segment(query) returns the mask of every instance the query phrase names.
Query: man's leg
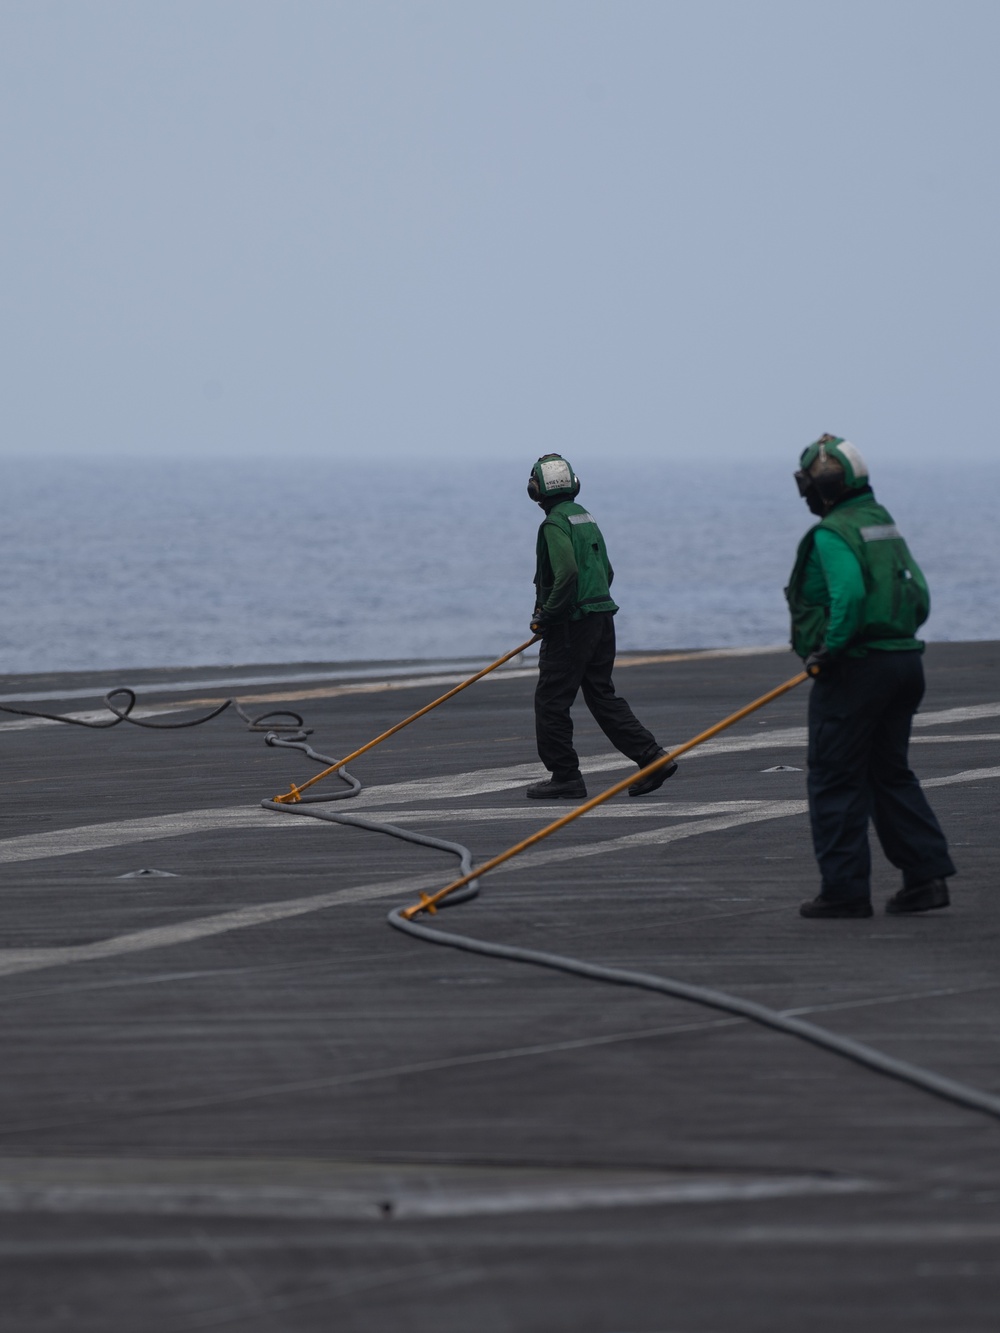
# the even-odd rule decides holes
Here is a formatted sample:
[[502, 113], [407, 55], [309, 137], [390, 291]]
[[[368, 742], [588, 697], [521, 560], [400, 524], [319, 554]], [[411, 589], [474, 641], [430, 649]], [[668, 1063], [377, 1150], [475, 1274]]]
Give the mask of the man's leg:
[[868, 775], [872, 736], [880, 707], [869, 682], [868, 659], [841, 659], [813, 682], [809, 703], [808, 797], [813, 844], [822, 879], [820, 899], [830, 903], [866, 903], [870, 897], [870, 854], [867, 831], [871, 802]]
[[[908, 762], [908, 748], [912, 718], [922, 698], [924, 686], [921, 656], [917, 652], [880, 653], [882, 671], [893, 681], [892, 697], [874, 732], [870, 769], [870, 782], [873, 798], [873, 817], [877, 834], [887, 858], [902, 871], [904, 890], [953, 875], [955, 870], [943, 832]], [[936, 905], [947, 905], [946, 893]]]
[[627, 702], [615, 693], [612, 676], [616, 652], [616, 643], [613, 613], [605, 612], [585, 616], [577, 625], [581, 626], [580, 647], [585, 664], [581, 679], [584, 700], [601, 729], [615, 747], [636, 763], [649, 762], [660, 749], [654, 737], [638, 720]]
[[539, 653], [539, 676], [534, 698], [536, 740], [539, 757], [556, 781], [565, 782], [580, 777], [578, 757], [573, 745], [573, 726], [570, 709], [579, 690], [584, 669], [584, 660], [573, 632], [578, 622], [566, 622], [556, 626], [545, 635]]

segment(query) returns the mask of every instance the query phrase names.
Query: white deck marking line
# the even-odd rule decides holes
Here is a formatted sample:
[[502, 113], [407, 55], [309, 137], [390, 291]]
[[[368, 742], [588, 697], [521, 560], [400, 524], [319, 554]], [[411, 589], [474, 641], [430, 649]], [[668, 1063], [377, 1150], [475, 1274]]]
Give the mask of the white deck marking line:
[[[278, 822], [274, 813], [255, 806], [238, 806], [219, 809], [197, 810], [167, 815], [87, 825], [44, 833], [17, 836], [0, 841], [0, 864], [20, 862], [108, 848], [221, 829], [277, 828]], [[294, 821], [288, 820], [283, 823], [290, 827]]]
[[[577, 1250], [596, 1264], [609, 1252], [627, 1252], [634, 1263], [636, 1254], [657, 1256], [665, 1245], [733, 1249], [749, 1245], [775, 1248], [777, 1263], [784, 1247], [821, 1249], [836, 1245], [852, 1251], [864, 1246], [919, 1246], [989, 1244], [1000, 1240], [1000, 1223], [984, 1222], [871, 1223], [720, 1226], [717, 1220], [711, 1226], [695, 1225], [687, 1213], [670, 1224], [659, 1220], [654, 1239], [619, 1221], [574, 1228], [573, 1243]], [[95, 1235], [77, 1226], [72, 1239], [16, 1239], [0, 1241], [0, 1259], [12, 1261], [72, 1259], [77, 1261], [132, 1257], [145, 1264], [161, 1257], [195, 1255], [203, 1261], [205, 1240], [194, 1228], [178, 1228], [176, 1234], [138, 1234], [123, 1226], [113, 1235]], [[280, 1228], [242, 1228], [219, 1233], [227, 1254], [243, 1257], [255, 1254], [318, 1252], [327, 1263], [333, 1244], [367, 1250], [373, 1245], [371, 1231], [353, 1227], [333, 1238], [325, 1228], [298, 1229], [291, 1237]], [[457, 1228], [447, 1241], [455, 1256], [487, 1243], [494, 1255], [514, 1258], [526, 1243], [521, 1229], [510, 1226], [491, 1230], [484, 1241], [482, 1228]], [[947, 1255], [935, 1255], [911, 1271], [946, 1276], [953, 1285], [959, 1263], [963, 1281], [995, 1274], [994, 1251], [972, 1256], [953, 1250]], [[567, 1245], [559, 1228], [540, 1228], [531, 1239], [532, 1248], [552, 1252]], [[401, 1270], [404, 1281], [413, 1281], [413, 1270]], [[906, 1256], [909, 1263], [919, 1256]]]
[[[536, 779], [544, 772], [538, 760], [529, 763], [458, 773], [450, 776], [417, 779], [365, 788], [351, 803], [352, 808], [369, 810], [413, 802], [437, 800], [452, 800], [498, 792], [517, 787]], [[771, 733], [770, 737], [752, 737], [743, 741], [707, 742], [684, 758], [684, 762], [703, 753], [719, 753], [770, 748], [790, 744], [805, 744], [805, 729], [791, 729], [792, 740], [783, 733]], [[586, 775], [632, 768], [631, 762], [618, 752], [581, 757], [580, 769]]]
[[[419, 779], [367, 788], [351, 803], [353, 807], [367, 809], [430, 800], [455, 799], [498, 792], [518, 786], [537, 778], [543, 770], [537, 762], [460, 773], [451, 776]], [[781, 748], [804, 748], [807, 743], [806, 727], [785, 728], [750, 736], [708, 741], [683, 757], [682, 765], [695, 759], [723, 754], [744, 753]], [[612, 752], [581, 758], [581, 771], [586, 775], [629, 769], [630, 762], [618, 752]], [[956, 734], [945, 737], [915, 736], [912, 743], [965, 743], [996, 739], [993, 735]]]
[[387, 1194], [392, 1198], [392, 1213], [398, 1219], [464, 1217], [660, 1205], [758, 1201], [784, 1198], [852, 1194], [877, 1190], [877, 1184], [854, 1178], [832, 1179], [799, 1176], [765, 1177], [754, 1180], [636, 1180], [623, 1171], [619, 1182], [595, 1183], [496, 1184], [491, 1188], [448, 1183], [422, 1191], [404, 1179], [392, 1189], [381, 1183], [347, 1181], [314, 1186], [210, 1182], [196, 1176], [185, 1182], [103, 1182], [0, 1180], [0, 1213], [76, 1214], [84, 1211], [105, 1214], [379, 1221]]
[[[321, 828], [321, 821], [309, 819], [282, 819], [274, 812], [255, 806], [238, 806], [79, 826], [43, 833], [17, 836], [0, 841], [0, 864], [12, 864], [219, 830]], [[636, 806], [604, 807], [593, 813], [599, 817], [628, 817], [667, 818], [714, 814], [760, 808], [766, 801], [711, 803], [707, 804], [681, 803], [667, 807], [661, 803]], [[447, 812], [407, 810], [398, 816], [403, 819], [437, 821], [443, 819], [465, 820], [477, 817], [493, 820], [526, 817], [538, 822], [545, 812], [526, 802], [523, 806], [478, 811], [459, 809]]]
[[[0, 841], [0, 864], [12, 864], [219, 830], [318, 828], [323, 826], [320, 821], [308, 819], [284, 820], [277, 818], [274, 812], [255, 806], [239, 806], [80, 826], [43, 833], [17, 836]], [[666, 806], [661, 803], [607, 806], [594, 810], [593, 818], [669, 818], [713, 815], [757, 808], [765, 801], [736, 801], [701, 804], [684, 801]], [[526, 803], [513, 808], [456, 809], [449, 811], [413, 810], [393, 813], [392, 819], [410, 822], [468, 821], [475, 819], [486, 821], [526, 818], [538, 823], [541, 813], [537, 806]]]
[[[0, 950], [0, 977], [80, 962], [86, 962], [180, 944], [309, 913], [344, 904], [396, 897], [401, 899], [427, 888], [441, 887], [443, 876], [438, 872], [386, 882], [380, 882], [288, 900], [258, 904], [194, 920], [129, 933], [84, 945], [48, 948]], [[586, 858], [638, 846], [666, 845], [677, 840], [806, 812], [805, 801], [773, 801], [749, 812], [698, 820], [575, 847], [560, 845], [528, 853], [494, 870], [493, 875], [554, 863]], [[934, 780], [934, 786], [1000, 777], [1000, 768], [973, 770]], [[301, 822], [314, 822], [306, 817]]]
[[986, 703], [980, 705], [976, 705], [919, 713], [914, 717], [913, 724], [915, 728], [949, 724], [967, 721], [978, 720], [1000, 716], [1000, 703]]
[[980, 741], [987, 742], [1000, 740], [1000, 733], [954, 734], [945, 734], [923, 735], [911, 736], [911, 744], [959, 743]]
[[[237, 806], [94, 824], [0, 840], [0, 865], [154, 841], [171, 837], [223, 829], [278, 827], [275, 815], [256, 806]], [[350, 807], [372, 813], [381, 808], [410, 802], [461, 798], [512, 789], [538, 775], [537, 762], [502, 768], [461, 773], [447, 778], [420, 779], [365, 789]], [[707, 742], [697, 753], [764, 749], [791, 742], [789, 736], [804, 736], [804, 729], [796, 728], [735, 742]], [[693, 814], [682, 804], [667, 806], [661, 802], [633, 807], [609, 806], [603, 817], [620, 818], [660, 815], [669, 819], [671, 812]], [[583, 760], [581, 766], [586, 774], [619, 769], [628, 763], [617, 753]], [[945, 785], [994, 777], [996, 769], [966, 770], [978, 777], [923, 779], [923, 785]], [[457, 810], [454, 814], [487, 819], [518, 818], [518, 809], [493, 812]], [[994, 738], [961, 735], [952, 737], [921, 737], [914, 740], [963, 742]], [[740, 807], [740, 803], [715, 803], [701, 808], [707, 815]], [[545, 812], [526, 804], [519, 812], [539, 817]], [[287, 821], [281, 827], [300, 826], [308, 821]], [[428, 821], [446, 817], [427, 812]], [[624, 810], [629, 814], [611, 814], [612, 810]], [[409, 811], [400, 818], [412, 818]]]
[[1000, 1223], [954, 1222], [940, 1221], [927, 1223], [853, 1222], [847, 1225], [818, 1224], [755, 1226], [694, 1230], [670, 1236], [670, 1242], [700, 1244], [731, 1245], [756, 1244], [782, 1246], [786, 1245], [823, 1247], [832, 1244], [855, 1248], [872, 1244], [928, 1245], [942, 1243], [986, 1242], [1000, 1240]]
[[[34, 949], [0, 949], [0, 977], [80, 962], [98, 961], [110, 957], [185, 943], [249, 927], [270, 923], [340, 905], [394, 897], [403, 900], [424, 889], [440, 886], [445, 876], [440, 867], [434, 872], [387, 882], [383, 881], [299, 898], [257, 904], [214, 915], [129, 933], [86, 944]], [[791, 806], [805, 808], [802, 802], [776, 802], [768, 814], [762, 811], [687, 823], [656, 831], [655, 841], [666, 843], [712, 831], [793, 813]], [[517, 860], [522, 867], [549, 863], [553, 859], [575, 859], [581, 855], [591, 856], [646, 840], [642, 834], [595, 843], [585, 848], [560, 848], [526, 854]], [[274, 820], [285, 817], [274, 813]]]
[[664, 846], [676, 841], [706, 833], [720, 831], [753, 823], [805, 813], [807, 809], [807, 802], [802, 800], [790, 801], [767, 802], [754, 811], [700, 820], [694, 823], [669, 826], [628, 834], [596, 843], [571, 846], [552, 844], [541, 850], [525, 853], [498, 867], [490, 874], [494, 876], [522, 869], [587, 858], [594, 855], [625, 851], [640, 846]]
[[921, 780], [921, 787], [938, 787], [973, 782], [1000, 777], [1000, 767], [965, 770], [956, 774]]
[[61, 946], [49, 948], [0, 950], [0, 977], [78, 962], [94, 961], [202, 939], [240, 929], [274, 922], [340, 905], [398, 896], [402, 899], [408, 894], [439, 885], [443, 877], [439, 868], [437, 873], [409, 877], [390, 882], [375, 883], [282, 901], [262, 903], [181, 923], [132, 932], [83, 945]]
[[[743, 800], [705, 803], [676, 801], [647, 802], [637, 801], [609, 803], [588, 812], [587, 820], [675, 819], [679, 818], [704, 817], [755, 810], [772, 803], [766, 800]], [[488, 807], [456, 807], [449, 810], [429, 810], [425, 809], [393, 810], [386, 816], [393, 824], [426, 822], [435, 823], [445, 822], [464, 823], [497, 822], [525, 819], [537, 824], [542, 814], [536, 802], [526, 800], [516, 806]]]

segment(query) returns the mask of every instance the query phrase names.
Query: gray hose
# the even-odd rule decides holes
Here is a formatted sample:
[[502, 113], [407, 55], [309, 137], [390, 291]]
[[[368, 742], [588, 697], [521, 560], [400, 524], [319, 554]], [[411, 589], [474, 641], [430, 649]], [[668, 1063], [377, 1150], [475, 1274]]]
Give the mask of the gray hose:
[[[841, 1037], [815, 1025], [720, 991], [653, 975], [597, 965], [551, 953], [492, 943], [435, 929], [406, 919], [397, 907], [386, 918], [393, 928], [425, 941], [483, 955], [540, 966], [608, 983], [645, 989], [731, 1013], [812, 1044], [882, 1074], [907, 1083], [953, 1103], [1000, 1119], [1000, 1098], [891, 1057], [853, 1039]], [[113, 716], [109, 721], [94, 721], [0, 705], [0, 711], [98, 729], [107, 729], [123, 722], [150, 729], [183, 729], [205, 724], [232, 706], [250, 730], [261, 731], [267, 726], [266, 743], [270, 746], [295, 749], [328, 768], [337, 761], [316, 752], [305, 740], [309, 734], [300, 715], [285, 709], [250, 717], [234, 698], [191, 721], [166, 723], [145, 722], [130, 716], [137, 700], [133, 689], [122, 687], [109, 691], [103, 702]], [[360, 781], [343, 769], [336, 770], [345, 787], [325, 794], [305, 794], [295, 806], [266, 800], [261, 805], [278, 812], [303, 815], [382, 833], [414, 844], [451, 853], [458, 858], [463, 876], [472, 870], [472, 852], [463, 845], [360, 816], [312, 807], [358, 796], [362, 789]], [[468, 901], [479, 893], [478, 881], [474, 880], [441, 904], [441, 910]], [[282, 738], [278, 731], [293, 733]]]
[[[319, 793], [303, 795], [295, 805], [266, 799], [261, 803], [264, 808], [283, 813], [298, 814], [381, 833], [412, 843], [451, 853], [458, 857], [463, 875], [469, 873], [473, 868], [471, 851], [463, 845], [360, 816], [313, 808], [303, 809], [305, 805], [317, 805], [352, 798], [360, 793], [363, 784], [344, 768], [338, 768], [335, 774], [347, 787], [324, 794]], [[305, 742], [295, 737], [283, 739], [271, 733], [265, 737], [265, 743], [274, 747], [296, 749], [324, 767], [331, 767], [337, 761], [321, 755]], [[466, 901], [478, 893], [478, 881], [473, 879], [465, 889], [453, 896], [455, 903]]]
[[[212, 710], [194, 719], [182, 722], [158, 723], [143, 721], [130, 715], [138, 700], [135, 691], [128, 687], [116, 687], [104, 695], [103, 703], [113, 716], [110, 720], [97, 721], [0, 704], [0, 711], [29, 718], [35, 718], [93, 729], [109, 729], [125, 722], [135, 726], [153, 730], [168, 730], [183, 729], [199, 726], [215, 718], [232, 706], [251, 731], [263, 731], [267, 722], [269, 731], [291, 731], [304, 736], [312, 733], [304, 729], [304, 721], [300, 714], [287, 710], [270, 711], [255, 718], [248, 715], [235, 699], [229, 698]], [[288, 722], [275, 722], [276, 717], [292, 719]], [[115, 702], [119, 698], [125, 701], [120, 705]]]
[[390, 926], [424, 940], [462, 950], [536, 965], [605, 982], [658, 992], [737, 1015], [761, 1025], [798, 1038], [882, 1074], [907, 1083], [959, 1105], [1000, 1119], [1000, 1098], [892, 1057], [867, 1045], [833, 1033], [818, 1026], [721, 991], [642, 973], [598, 965], [551, 953], [492, 943], [429, 928], [404, 918], [400, 907], [387, 916]]
[[[643, 973], [593, 964], [551, 953], [493, 943], [443, 931], [408, 920], [399, 907], [388, 914], [389, 925], [420, 940], [473, 953], [548, 968], [602, 982], [653, 991], [732, 1014], [809, 1043], [876, 1072], [908, 1084], [960, 1106], [1000, 1119], [1000, 1098], [889, 1056], [851, 1038], [841, 1037], [815, 1025], [721, 991]], [[264, 739], [269, 746], [295, 749], [327, 768], [337, 761], [317, 753], [304, 739], [310, 734], [299, 714], [283, 709], [252, 717], [232, 698], [205, 714], [186, 722], [152, 723], [131, 717], [137, 694], [127, 687], [110, 690], [103, 701], [113, 717], [106, 721], [93, 721], [1, 705], [0, 711], [96, 729], [107, 729], [123, 722], [150, 729], [174, 730], [203, 725], [232, 706], [251, 731], [268, 731]], [[463, 845], [360, 816], [314, 807], [358, 796], [363, 784], [342, 768], [336, 771], [345, 786], [324, 794], [306, 794], [294, 805], [267, 800], [260, 804], [279, 813], [296, 814], [366, 829], [457, 856], [463, 876], [472, 870], [472, 852]], [[466, 902], [479, 893], [478, 880], [474, 880], [441, 903], [439, 911]]]
[[[606, 983], [644, 989], [730, 1013], [821, 1048], [861, 1066], [910, 1085], [962, 1107], [1000, 1119], [1000, 1098], [885, 1054], [861, 1042], [835, 1034], [816, 1025], [721, 991], [654, 975], [598, 965], [552, 953], [499, 944], [443, 931], [408, 920], [397, 907], [386, 918], [391, 927], [423, 941], [482, 955], [539, 966]], [[318, 818], [386, 834], [419, 845], [446, 851], [458, 856], [463, 876], [472, 870], [472, 853], [464, 846], [371, 819], [325, 810], [301, 808], [305, 802], [321, 803], [351, 798], [361, 791], [361, 783], [342, 768], [336, 773], [349, 787], [329, 794], [304, 796], [298, 805], [263, 801], [264, 808]], [[319, 754], [298, 738], [281, 739], [269, 733], [266, 744], [301, 750], [311, 759], [330, 768], [336, 761]], [[462, 889], [439, 903], [440, 911], [474, 898], [480, 890], [475, 879]]]
[[[841, 1037], [815, 1025], [720, 991], [653, 975], [597, 965], [551, 953], [503, 945], [446, 932], [409, 921], [397, 907], [386, 918], [393, 928], [425, 941], [478, 954], [541, 966], [607, 983], [645, 989], [731, 1013], [812, 1044], [882, 1074], [907, 1083], [953, 1103], [1000, 1119], [1000, 1098], [884, 1054], [850, 1038]], [[145, 722], [130, 716], [137, 700], [133, 689], [122, 687], [109, 691], [103, 702], [113, 716], [109, 721], [94, 721], [0, 705], [0, 711], [98, 729], [107, 729], [123, 722], [150, 729], [183, 729], [205, 724], [232, 706], [250, 730], [261, 731], [268, 727], [265, 739], [269, 746], [296, 749], [327, 768], [337, 762], [316, 752], [304, 739], [310, 734], [299, 714], [283, 709], [251, 718], [233, 698], [191, 721], [166, 723]], [[414, 844], [451, 853], [458, 858], [463, 876], [473, 869], [471, 851], [463, 845], [360, 816], [311, 807], [358, 796], [362, 789], [360, 781], [343, 769], [336, 770], [345, 787], [325, 794], [305, 794], [295, 806], [268, 800], [261, 805], [278, 812], [303, 815], [382, 833]], [[442, 909], [468, 901], [479, 893], [478, 880], [473, 881], [440, 904]], [[294, 733], [281, 738], [279, 731]]]

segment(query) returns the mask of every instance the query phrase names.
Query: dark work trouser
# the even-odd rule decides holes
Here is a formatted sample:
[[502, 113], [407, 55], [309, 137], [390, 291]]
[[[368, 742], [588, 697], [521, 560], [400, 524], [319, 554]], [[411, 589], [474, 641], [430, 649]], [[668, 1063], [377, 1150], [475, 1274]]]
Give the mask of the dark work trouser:
[[956, 873], [944, 835], [907, 760], [911, 721], [925, 690], [921, 653], [914, 651], [872, 652], [865, 658], [841, 658], [812, 683], [809, 706], [808, 796], [814, 848], [822, 877], [822, 897], [840, 901], [870, 897], [869, 817], [888, 860], [903, 872], [904, 887]]
[[579, 760], [573, 745], [573, 724], [569, 711], [581, 687], [587, 706], [611, 744], [636, 763], [658, 748], [655, 738], [635, 717], [626, 701], [615, 694], [612, 678], [616, 647], [613, 612], [598, 612], [554, 626], [543, 638], [539, 659], [539, 678], [534, 699], [537, 747], [541, 761], [557, 780], [567, 780], [579, 773]]

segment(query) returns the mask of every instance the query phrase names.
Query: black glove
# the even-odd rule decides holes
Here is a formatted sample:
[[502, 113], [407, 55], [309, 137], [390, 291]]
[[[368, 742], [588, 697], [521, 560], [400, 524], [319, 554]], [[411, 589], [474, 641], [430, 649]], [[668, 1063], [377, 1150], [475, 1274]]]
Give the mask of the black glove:
[[543, 637], [552, 627], [551, 622], [545, 620], [540, 614], [536, 614], [533, 618], [530, 624], [530, 632], [535, 636]]
[[825, 646], [821, 647], [813, 652], [805, 659], [804, 666], [806, 671], [811, 677], [816, 678], [828, 670], [834, 660], [833, 656]]

